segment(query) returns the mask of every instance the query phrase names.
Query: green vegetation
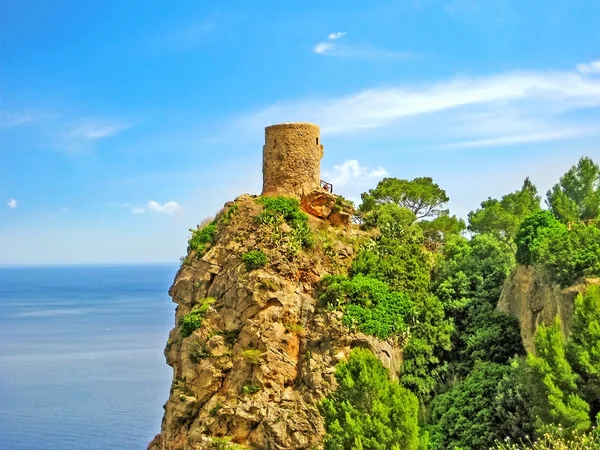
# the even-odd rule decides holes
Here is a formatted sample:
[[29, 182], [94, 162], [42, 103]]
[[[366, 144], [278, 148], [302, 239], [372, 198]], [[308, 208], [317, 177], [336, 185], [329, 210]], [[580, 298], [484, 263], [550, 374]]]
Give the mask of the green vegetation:
[[248, 349], [243, 351], [241, 355], [248, 364], [252, 365], [256, 365], [260, 364], [262, 360], [263, 352], [260, 351], [256, 349]]
[[252, 395], [253, 394], [260, 392], [261, 389], [260, 386], [254, 384], [246, 383], [242, 388], [242, 394]]
[[212, 450], [243, 450], [243, 448], [239, 445], [231, 443], [231, 437], [211, 437], [211, 446]]
[[513, 241], [518, 230], [524, 219], [529, 215], [540, 210], [540, 203], [541, 199], [536, 188], [531, 182], [528, 177], [520, 190], [506, 195], [499, 200], [491, 198], [481, 203], [481, 208], [474, 212], [469, 213], [469, 231], [478, 234], [483, 234], [487, 233], [492, 235], [509, 246], [514, 247]]
[[250, 271], [261, 268], [267, 265], [268, 259], [265, 253], [260, 250], [252, 250], [242, 255], [241, 259], [244, 264], [247, 271]]
[[573, 371], [565, 356], [565, 344], [560, 327], [560, 323], [557, 317], [555, 324], [549, 327], [541, 325], [536, 335], [535, 342], [536, 355], [528, 354], [527, 361], [529, 380], [533, 393], [533, 408], [538, 418], [537, 430], [544, 431], [547, 424], [561, 425], [568, 432], [574, 430], [584, 431], [590, 428], [589, 405], [579, 396], [577, 385], [578, 376]]
[[414, 313], [414, 305], [408, 296], [399, 292], [391, 291], [386, 283], [373, 278], [360, 275], [350, 278], [340, 276], [328, 276], [323, 279], [323, 291], [319, 298], [327, 306], [344, 311], [343, 323], [351, 329], [355, 329], [382, 339], [399, 335], [407, 330], [407, 321]]
[[430, 430], [432, 444], [438, 449], [460, 448], [466, 450], [487, 449], [498, 440], [503, 440], [507, 437], [514, 441], [533, 434], [533, 417], [528, 406], [529, 399], [526, 395], [520, 380], [520, 372], [516, 363], [512, 365], [503, 365], [492, 363], [482, 363], [475, 366], [472, 372], [449, 391], [435, 398], [431, 406], [431, 420], [434, 424]]
[[567, 346], [567, 358], [574, 370], [581, 377], [578, 384], [583, 397], [589, 403], [591, 410], [591, 417], [596, 417], [600, 411], [600, 286], [590, 286], [585, 293], [578, 296], [575, 301], [575, 308], [571, 334]]
[[564, 223], [572, 222], [580, 220], [592, 219], [596, 219], [600, 218], [600, 166], [594, 162], [591, 158], [582, 157], [577, 164], [571, 168], [547, 194], [547, 204], [554, 215]]
[[255, 201], [263, 206], [263, 210], [256, 218], [259, 223], [276, 226], [286, 223], [292, 228], [292, 242], [297, 244], [301, 247], [310, 247], [313, 243], [312, 237], [308, 223], [308, 215], [301, 210], [299, 201], [295, 198], [285, 197], [260, 197]]
[[416, 397], [408, 390], [399, 384], [388, 381], [388, 373], [379, 360], [366, 349], [355, 348], [351, 353], [347, 362], [340, 363], [336, 370], [337, 389], [322, 402], [321, 409], [325, 422], [326, 435], [325, 440], [325, 450], [350, 449], [377, 450], [416, 450], [419, 444], [417, 414], [418, 404]]
[[197, 256], [200, 257], [206, 252], [210, 245], [214, 243], [217, 233], [217, 227], [215, 223], [211, 221], [211, 223], [195, 230], [193, 229], [189, 229], [192, 234], [188, 242], [188, 250], [194, 250], [197, 252]]
[[224, 225], [228, 225], [238, 210], [239, 209], [239, 205], [234, 203], [234, 204], [229, 207], [225, 213], [223, 213], [220, 219], [220, 223]]
[[209, 308], [216, 300], [213, 298], [205, 298], [201, 304], [197, 305], [187, 314], [181, 317], [179, 324], [180, 326], [180, 332], [183, 338], [190, 336], [195, 330], [201, 327], [204, 317]]

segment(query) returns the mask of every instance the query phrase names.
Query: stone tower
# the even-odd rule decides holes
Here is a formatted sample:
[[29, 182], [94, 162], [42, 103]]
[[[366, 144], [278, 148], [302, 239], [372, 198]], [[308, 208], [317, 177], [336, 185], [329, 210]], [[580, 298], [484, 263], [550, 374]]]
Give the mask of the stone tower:
[[316, 125], [308, 123], [285, 123], [265, 127], [265, 144], [263, 148], [263, 184], [262, 195], [283, 195], [301, 197], [319, 187], [320, 181], [320, 162], [324, 152], [323, 147], [320, 143], [320, 128]]

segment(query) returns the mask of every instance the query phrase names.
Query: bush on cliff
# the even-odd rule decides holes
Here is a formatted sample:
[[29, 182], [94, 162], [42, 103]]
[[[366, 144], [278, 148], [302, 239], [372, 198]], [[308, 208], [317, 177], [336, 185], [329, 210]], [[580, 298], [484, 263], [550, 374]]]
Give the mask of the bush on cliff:
[[407, 331], [407, 323], [414, 314], [414, 304], [408, 296], [399, 292], [391, 291], [387, 284], [374, 278], [358, 275], [350, 279], [343, 276], [325, 276], [322, 283], [323, 290], [320, 296], [320, 300], [329, 306], [344, 312], [343, 323], [350, 328], [383, 339], [400, 334]]
[[268, 262], [266, 254], [260, 250], [252, 250], [242, 255], [241, 259], [243, 263], [244, 262], [246, 270], [249, 271], [261, 268], [265, 266]]
[[300, 203], [298, 199], [289, 197], [280, 196], [276, 197], [261, 197], [256, 200], [257, 203], [263, 206], [263, 211], [258, 215], [256, 219], [259, 223], [277, 226], [285, 222], [292, 228], [292, 239], [302, 247], [310, 247], [313, 243], [311, 232], [308, 223], [308, 215], [300, 209]]
[[197, 229], [189, 229], [192, 234], [188, 241], [188, 248], [196, 251], [199, 257], [203, 255], [211, 244], [214, 243], [216, 237], [217, 231], [217, 225], [213, 222], [205, 226]]
[[417, 450], [419, 443], [419, 430], [417, 418], [418, 410], [418, 401], [414, 394], [399, 384], [388, 380], [388, 372], [381, 363], [369, 350], [355, 347], [351, 352], [348, 360], [339, 364], [336, 369], [337, 389], [322, 402], [321, 411], [325, 421], [326, 436], [324, 450], [363, 449], [361, 450]]

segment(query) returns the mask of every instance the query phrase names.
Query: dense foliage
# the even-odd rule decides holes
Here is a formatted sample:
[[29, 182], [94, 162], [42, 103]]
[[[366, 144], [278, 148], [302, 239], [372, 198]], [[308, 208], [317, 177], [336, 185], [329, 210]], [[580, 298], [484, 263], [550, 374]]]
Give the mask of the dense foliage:
[[252, 250], [242, 255], [241, 259], [244, 264], [247, 271], [249, 271], [264, 267], [268, 263], [268, 259], [265, 253], [260, 250]]
[[557, 218], [565, 223], [588, 219], [596, 219], [600, 218], [600, 166], [594, 162], [591, 158], [583, 157], [579, 160], [578, 165], [573, 166], [547, 194], [547, 204], [552, 212]]
[[474, 212], [469, 213], [469, 230], [474, 233], [479, 234], [489, 233], [508, 245], [513, 247], [513, 240], [523, 220], [530, 214], [540, 210], [540, 204], [541, 198], [538, 194], [537, 189], [531, 182], [528, 177], [525, 181], [521, 190], [505, 195], [499, 200], [491, 198], [481, 203], [481, 208]]
[[352, 350], [347, 361], [339, 364], [336, 370], [337, 389], [323, 401], [321, 408], [327, 433], [325, 440], [325, 450], [359, 449], [364, 450], [417, 450], [419, 441], [417, 416], [418, 404], [416, 397], [408, 390], [397, 383], [389, 381], [387, 371], [376, 357], [366, 349], [357, 348]]
[[554, 324], [548, 327], [542, 324], [538, 330], [535, 340], [535, 346], [536, 354], [529, 354], [527, 360], [529, 379], [533, 394], [533, 407], [538, 419], [538, 429], [545, 430], [545, 425], [550, 424], [562, 425], [567, 431], [576, 430], [585, 430], [590, 428], [589, 405], [578, 395], [577, 382], [578, 376], [573, 371], [565, 356], [565, 344], [558, 317]]
[[431, 428], [431, 438], [436, 447], [442, 449], [460, 448], [466, 450], [487, 449], [497, 441], [508, 437], [514, 440], [522, 439], [533, 433], [533, 417], [528, 406], [529, 399], [521, 382], [518, 364], [510, 365], [503, 365], [492, 363], [482, 363], [475, 366], [472, 372], [449, 391], [436, 397], [431, 405], [431, 419], [434, 424]]
[[195, 230], [191, 229], [190, 228], [191, 236], [188, 242], [188, 248], [196, 251], [198, 256], [202, 256], [206, 251], [210, 245], [210, 244], [214, 243], [217, 233], [217, 225], [213, 222]]
[[[324, 277], [319, 298], [323, 305], [343, 312], [343, 323], [353, 330], [403, 344], [403, 364], [399, 374], [400, 385], [389, 382], [386, 371], [371, 353], [355, 349], [349, 359], [338, 366], [338, 388], [322, 405], [327, 430], [326, 449], [407, 448], [419, 441], [420, 450], [473, 450], [530, 448], [538, 450], [598, 448], [598, 433], [589, 429], [600, 408], [600, 288], [592, 287], [576, 299], [571, 333], [567, 339], [559, 323], [539, 327], [535, 340], [535, 354], [526, 355], [517, 319], [496, 310], [506, 280], [517, 263], [538, 266], [549, 276], [548, 281], [568, 286], [583, 276], [600, 276], [600, 223], [582, 220], [599, 217], [599, 168], [590, 158], [582, 158], [547, 195], [548, 210], [541, 210], [539, 192], [527, 177], [521, 188], [498, 199], [487, 199], [469, 217], [470, 238], [464, 237], [465, 223], [443, 208], [449, 197], [430, 177], [411, 180], [387, 178], [363, 195], [356, 219], [372, 238], [357, 251], [346, 276]], [[416, 436], [411, 444], [399, 444], [397, 430], [412, 430], [409, 435]], [[402, 394], [390, 394], [390, 389], [401, 389]], [[395, 399], [404, 397], [402, 408]]]
[[199, 329], [202, 324], [205, 315], [209, 308], [215, 301], [215, 299], [210, 297], [202, 300], [202, 302], [198, 305], [194, 306], [190, 312], [183, 316], [181, 318], [179, 323], [181, 336], [185, 338], [191, 335], [195, 330]]
[[323, 285], [324, 290], [319, 299], [328, 305], [344, 312], [343, 323], [351, 329], [355, 329], [382, 339], [399, 335], [407, 330], [407, 323], [414, 314], [414, 304], [408, 296], [402, 293], [390, 290], [387, 284], [379, 280], [361, 275], [349, 278], [341, 276], [331, 276], [324, 278]]

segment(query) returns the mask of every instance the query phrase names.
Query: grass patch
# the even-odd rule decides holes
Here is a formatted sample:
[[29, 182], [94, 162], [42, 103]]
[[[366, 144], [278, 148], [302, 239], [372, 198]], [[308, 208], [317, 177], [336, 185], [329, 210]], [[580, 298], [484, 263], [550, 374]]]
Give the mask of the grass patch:
[[302, 325], [297, 323], [284, 323], [285, 328], [289, 331], [299, 336], [299, 337], [303, 337], [306, 336], [306, 331]]
[[239, 209], [239, 205], [238, 204], [234, 204], [229, 207], [225, 213], [221, 216], [220, 221], [223, 225], [228, 225], [231, 221], [233, 217], [238, 210]]
[[217, 233], [217, 228], [215, 223], [211, 221], [211, 223], [201, 228], [195, 229], [189, 229], [192, 234], [188, 241], [188, 250], [194, 250], [197, 252], [197, 256], [200, 258], [215, 241]]
[[263, 206], [263, 210], [255, 219], [262, 224], [277, 226], [285, 222], [291, 227], [291, 242], [297, 244], [299, 247], [306, 248], [313, 246], [313, 241], [310, 229], [308, 225], [308, 215], [300, 209], [300, 203], [298, 199], [287, 197], [280, 196], [276, 197], [261, 197], [256, 200], [257, 203]]
[[259, 392], [261, 390], [260, 386], [253, 384], [245, 384], [242, 389], [242, 394], [252, 395]]
[[253, 365], [257, 365], [261, 362], [263, 354], [261, 351], [254, 349], [248, 349], [250, 350], [245, 350], [242, 352], [242, 356], [249, 364]]
[[181, 334], [184, 338], [189, 336], [202, 325], [203, 319], [206, 313], [210, 307], [216, 300], [213, 298], [206, 298], [200, 305], [196, 305], [189, 313], [183, 316], [180, 320], [180, 330]]
[[249, 271], [261, 268], [267, 265], [268, 259], [265, 253], [260, 250], [252, 250], [244, 254], [243, 254], [241, 258], [245, 265], [246, 270]]

